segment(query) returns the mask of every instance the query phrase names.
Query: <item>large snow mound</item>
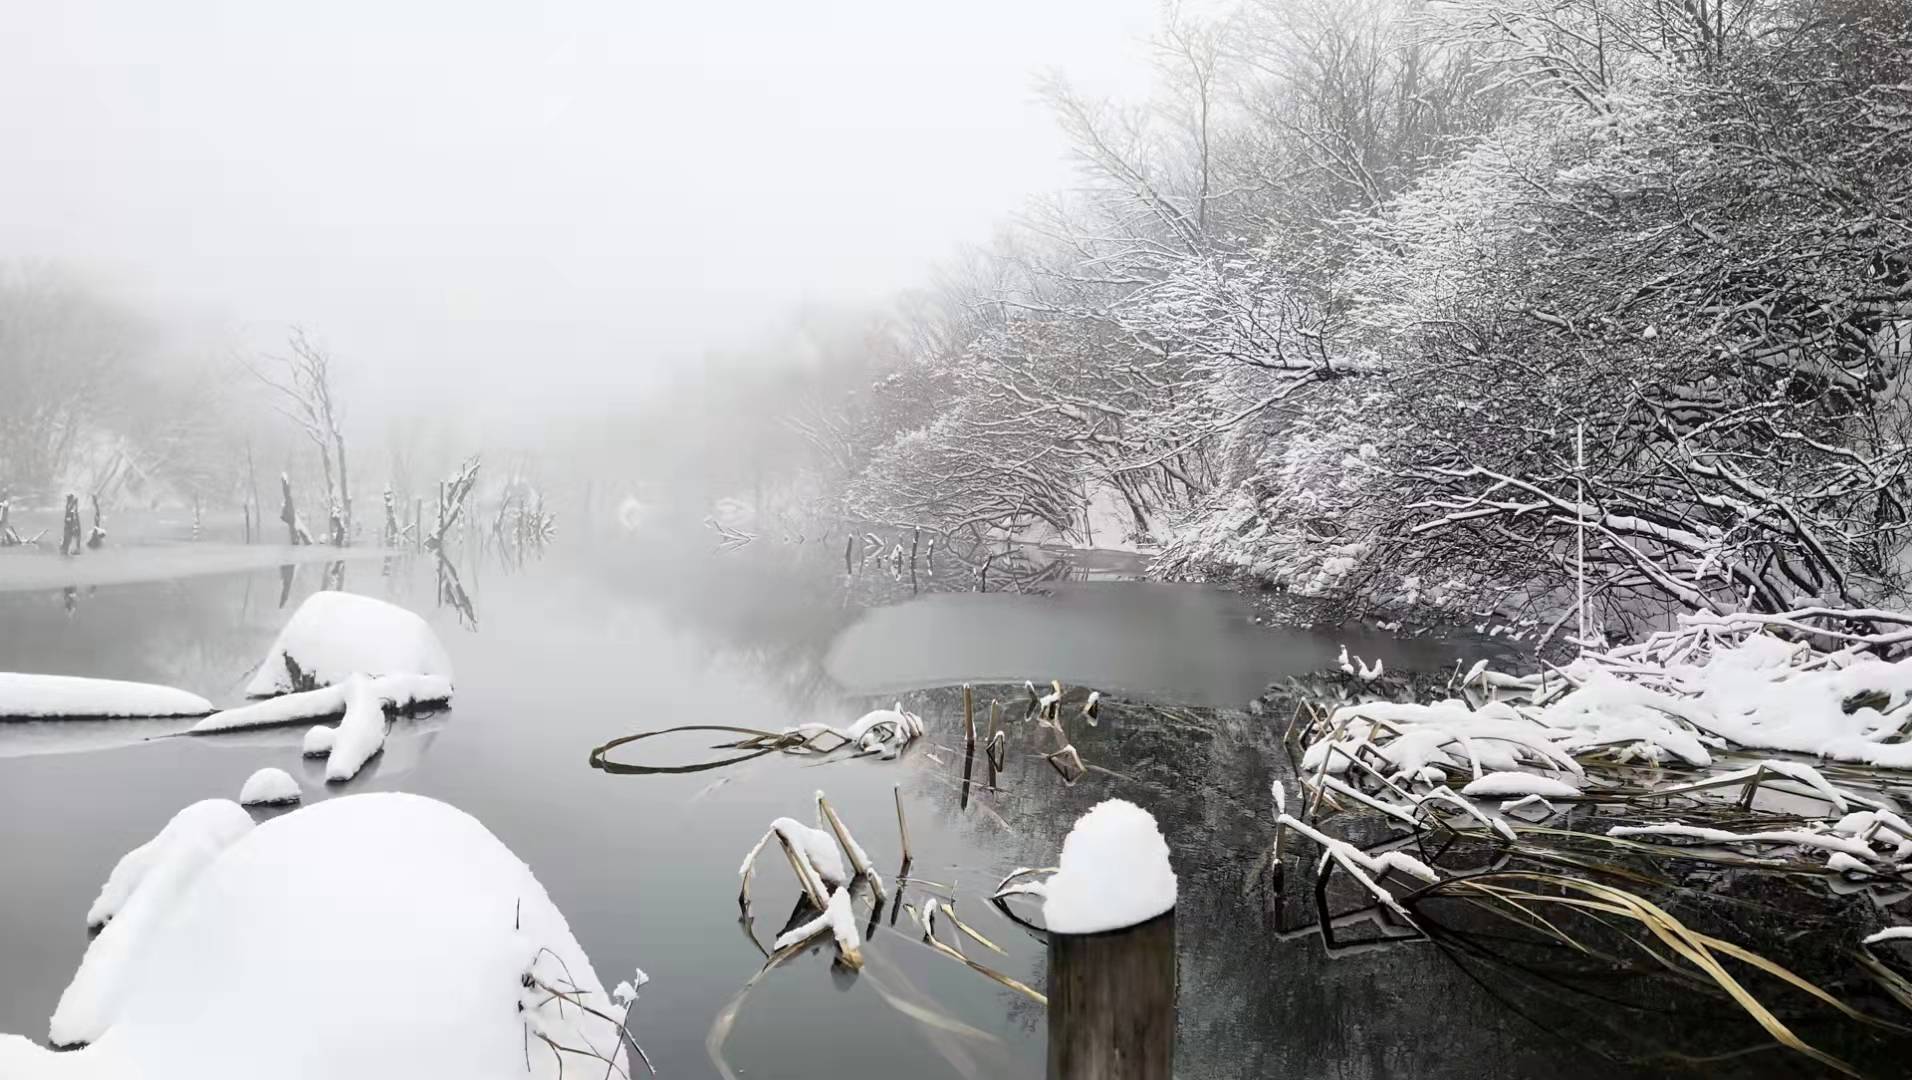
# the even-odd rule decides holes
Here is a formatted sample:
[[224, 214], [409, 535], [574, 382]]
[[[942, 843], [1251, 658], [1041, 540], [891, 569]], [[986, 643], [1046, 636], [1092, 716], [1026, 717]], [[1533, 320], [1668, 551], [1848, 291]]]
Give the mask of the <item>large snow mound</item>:
[[[452, 669], [445, 648], [423, 618], [405, 609], [367, 596], [324, 590], [306, 598], [283, 629], [245, 691], [248, 696], [264, 697], [338, 683], [354, 674], [379, 675], [427, 675], [452, 680]], [[295, 683], [289, 659], [305, 681]]]
[[1084, 934], [1120, 929], [1139, 924], [1174, 908], [1178, 884], [1168, 857], [1168, 846], [1151, 814], [1131, 802], [1113, 798], [1098, 804], [1076, 821], [1063, 844], [1058, 871], [1047, 883], [1043, 912], [1046, 928], [1055, 933]]
[[106, 679], [26, 673], [0, 672], [0, 720], [23, 719], [160, 717], [199, 716], [214, 710], [209, 701], [189, 692], [162, 685]]
[[237, 804], [217, 798], [193, 804], [177, 813], [152, 840], [121, 857], [86, 916], [88, 927], [103, 927], [89, 946], [74, 977], [59, 1001], [49, 1025], [49, 1039], [57, 1046], [93, 1041], [104, 1031], [126, 990], [130, 975], [141, 967], [145, 950], [204, 868], [254, 827], [251, 818]]
[[[206, 865], [145, 930], [116, 995], [100, 1007], [96, 1040], [83, 1050], [57, 1054], [18, 1037], [0, 1036], [0, 1078], [193, 1080], [409, 1080], [436, 1076], [501, 1080], [560, 1075], [559, 1058], [543, 1040], [612, 1057], [628, 1071], [616, 1026], [539, 987], [556, 988], [609, 1016], [619, 1015], [564, 920], [530, 870], [475, 819], [443, 803], [409, 794], [381, 793], [338, 798], [303, 808], [251, 828]], [[601, 1064], [567, 1052], [569, 1074], [602, 1074]], [[123, 908], [108, 931], [132, 912]]]

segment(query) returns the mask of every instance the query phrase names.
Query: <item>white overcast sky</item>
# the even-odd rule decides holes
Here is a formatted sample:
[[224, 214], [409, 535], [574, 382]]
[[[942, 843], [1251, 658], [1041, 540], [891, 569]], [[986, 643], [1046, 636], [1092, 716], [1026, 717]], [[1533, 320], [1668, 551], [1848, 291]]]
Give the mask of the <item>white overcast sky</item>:
[[1031, 88], [1035, 73], [1053, 65], [1094, 89], [1132, 93], [1144, 87], [1155, 0], [740, 0], [712, 3], [641, 0], [230, 0], [0, 0], [0, 259], [51, 258], [80, 264], [159, 313], [264, 340], [299, 321], [403, 397], [452, 371], [487, 386], [490, 401], [555, 404], [600, 385], [630, 383], [639, 368], [736, 339], [802, 302], [876, 296], [915, 282], [963, 242], [982, 240], [1029, 195], [1067, 182], [1066, 150]]

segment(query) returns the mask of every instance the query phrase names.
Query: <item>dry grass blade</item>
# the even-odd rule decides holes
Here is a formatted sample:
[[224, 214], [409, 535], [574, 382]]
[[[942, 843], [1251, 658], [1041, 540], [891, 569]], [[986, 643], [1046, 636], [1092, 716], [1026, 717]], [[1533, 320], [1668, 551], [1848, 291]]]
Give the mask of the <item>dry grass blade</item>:
[[[1697, 932], [1653, 903], [1617, 888], [1558, 875], [1523, 871], [1504, 871], [1454, 883], [1484, 892], [1482, 878], [1524, 880], [1545, 883], [1592, 898], [1587, 900], [1529, 892], [1524, 894], [1529, 900], [1604, 911], [1638, 921], [1672, 951], [1697, 968], [1722, 989], [1780, 1044], [1844, 1075], [1860, 1075], [1846, 1063], [1805, 1043], [1732, 975], [1714, 954], [1714, 947], [1725, 944]], [[1726, 946], [1719, 951], [1747, 962], [1836, 1007], [1849, 1016], [1861, 1015], [1786, 969], [1735, 946]]]
[[838, 844], [849, 858], [854, 870], [868, 881], [874, 894], [879, 902], [888, 900], [881, 877], [870, 863], [862, 848], [857, 844], [844, 823], [820, 791], [816, 795], [819, 812], [831, 830]]
[[1006, 951], [957, 917], [952, 909], [945, 907], [944, 911], [958, 930], [985, 947], [1001, 955], [1007, 955]]

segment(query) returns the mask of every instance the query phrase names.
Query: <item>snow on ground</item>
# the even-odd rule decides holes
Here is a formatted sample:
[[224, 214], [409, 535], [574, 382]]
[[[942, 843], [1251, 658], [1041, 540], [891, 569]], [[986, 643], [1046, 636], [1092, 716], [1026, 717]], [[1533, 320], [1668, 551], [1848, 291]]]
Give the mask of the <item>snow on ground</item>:
[[26, 673], [0, 672], [0, 720], [29, 719], [166, 717], [199, 716], [213, 711], [208, 700], [183, 690], [155, 684], [105, 679]]
[[1168, 858], [1168, 847], [1152, 815], [1133, 803], [1118, 798], [1101, 802], [1077, 820], [1064, 841], [1057, 873], [1048, 880], [1042, 916], [1050, 932], [1082, 934], [1127, 928], [1171, 910], [1176, 903], [1177, 881]]
[[321, 686], [339, 683], [354, 674], [379, 675], [405, 674], [435, 676], [450, 682], [452, 674], [449, 658], [434, 632], [421, 617], [399, 606], [358, 594], [324, 591], [309, 595], [284, 627], [245, 692], [250, 697], [265, 697], [298, 690], [287, 662], [291, 661], [303, 675]]
[[[181, 815], [223, 817], [238, 838], [190, 871], [180, 861], [151, 859], [147, 877], [170, 865], [183, 887], [149, 894], [144, 884], [89, 948], [82, 974], [116, 926], [123, 929], [113, 994], [93, 997], [86, 1049], [56, 1054], [17, 1036], [0, 1036], [0, 1077], [72, 1080], [334, 1080], [408, 1080], [438, 1076], [496, 1080], [603, 1074], [605, 1065], [574, 1053], [557, 1054], [544, 1040], [626, 1061], [615, 1022], [576, 1007], [578, 1000], [607, 1015], [620, 1016], [561, 915], [529, 869], [475, 819], [443, 803], [412, 795], [381, 793], [332, 799], [254, 826], [230, 801], [199, 804]], [[132, 922], [140, 897], [149, 895], [154, 918]]]
[[126, 993], [130, 978], [140, 968], [155, 931], [162, 927], [199, 873], [228, 847], [253, 829], [252, 819], [235, 802], [217, 799], [195, 803], [178, 812], [152, 840], [121, 857], [86, 916], [88, 927], [104, 926], [89, 946], [79, 968], [57, 1005], [48, 1030], [51, 1043], [62, 1045], [93, 1041], [103, 1033]]
[[253, 773], [245, 782], [240, 793], [239, 802], [243, 805], [269, 805], [293, 803], [300, 801], [302, 794], [297, 781], [285, 771], [275, 768], [262, 768]]

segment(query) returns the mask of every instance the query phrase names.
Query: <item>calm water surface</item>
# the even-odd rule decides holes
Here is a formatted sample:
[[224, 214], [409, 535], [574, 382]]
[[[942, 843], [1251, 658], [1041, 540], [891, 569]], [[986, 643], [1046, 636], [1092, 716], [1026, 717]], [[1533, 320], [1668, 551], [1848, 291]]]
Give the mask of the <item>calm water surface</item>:
[[[0, 1030], [38, 1036], [86, 946], [82, 915], [115, 861], [192, 800], [233, 795], [252, 770], [273, 764], [303, 779], [309, 800], [377, 789], [434, 795], [474, 814], [535, 869], [608, 985], [640, 965], [650, 976], [632, 1026], [664, 1077], [716, 1076], [704, 1043], [712, 1020], [763, 961], [736, 918], [737, 863], [774, 816], [810, 817], [814, 791], [824, 788], [881, 867], [898, 863], [891, 785], [905, 792], [918, 875], [957, 889], [963, 917], [1010, 953], [987, 961], [1040, 988], [1043, 950], [982, 900], [1008, 869], [1051, 862], [1070, 820], [1114, 793], [1148, 805], [1163, 822], [1181, 878], [1182, 1076], [1491, 1077], [1630, 1075], [1548, 1032], [1573, 1026], [1555, 1015], [1530, 1020], [1429, 946], [1328, 958], [1312, 938], [1280, 938], [1259, 861], [1269, 842], [1268, 781], [1289, 768], [1266, 720], [1238, 710], [1273, 677], [1323, 666], [1348, 636], [1260, 628], [1234, 596], [1216, 590], [1106, 581], [1049, 583], [1050, 596], [934, 592], [964, 571], [911, 581], [880, 567], [846, 575], [837, 552], [765, 544], [722, 556], [701, 546], [582, 545], [508, 571], [481, 558], [464, 564], [476, 620], [437, 606], [429, 567], [402, 560], [346, 563], [343, 587], [400, 602], [431, 617], [453, 655], [459, 690], [452, 711], [398, 723], [384, 753], [350, 784], [330, 786], [298, 752], [300, 728], [215, 739], [153, 738], [173, 728], [149, 724], [0, 725]], [[780, 968], [751, 991], [723, 1053], [739, 1076], [1041, 1076], [1044, 1041], [1041, 1009], [923, 947], [907, 916], [871, 937], [866, 974], [836, 973], [820, 949]], [[168, 681], [229, 702], [292, 606], [326, 579], [326, 568], [194, 570], [190, 555], [167, 553], [167, 579], [0, 591], [0, 668]], [[809, 720], [840, 723], [898, 696], [930, 720], [932, 736], [899, 761], [807, 761], [772, 755], [726, 771], [650, 776], [607, 775], [586, 765], [591, 746], [636, 730], [691, 723], [776, 728]], [[959, 683], [1054, 679], [1123, 695], [1075, 743], [1101, 771], [1066, 789], [1044, 761], [1014, 745], [1003, 791], [959, 808]], [[796, 894], [786, 872], [766, 861], [755, 888], [759, 937], [775, 936]], [[1450, 666], [1455, 647], [1357, 637], [1357, 651], [1400, 665]], [[889, 997], [913, 1001], [988, 1034], [985, 1039], [929, 1028], [890, 1005]], [[696, 760], [704, 743], [685, 735], [646, 754]]]

